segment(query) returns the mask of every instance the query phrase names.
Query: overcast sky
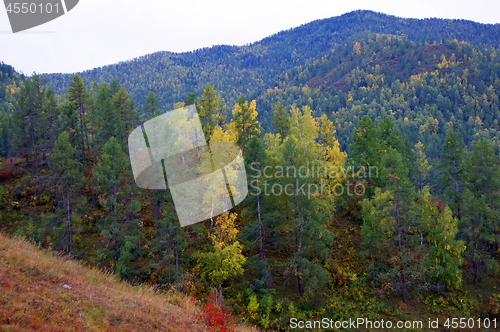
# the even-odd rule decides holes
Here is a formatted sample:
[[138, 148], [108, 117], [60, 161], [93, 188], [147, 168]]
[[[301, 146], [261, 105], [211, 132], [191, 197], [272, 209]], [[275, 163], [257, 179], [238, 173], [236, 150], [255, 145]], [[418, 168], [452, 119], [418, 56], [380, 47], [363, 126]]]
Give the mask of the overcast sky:
[[26, 74], [59, 72], [71, 73], [128, 60], [158, 51], [182, 52], [219, 44], [244, 45], [281, 31], [318, 19], [338, 16], [356, 9], [367, 9], [401, 17], [422, 18], [434, 17], [466, 19], [483, 23], [500, 23], [500, 0], [460, 0], [450, 1], [428, 0], [407, 1], [395, 0], [307, 0], [288, 0], [284, 1], [264, 0], [241, 1], [237, 0], [162, 0], [80, 0], [79, 4], [65, 15], [43, 25], [15, 34], [11, 32], [5, 7], [0, 7], [0, 61], [11, 65]]

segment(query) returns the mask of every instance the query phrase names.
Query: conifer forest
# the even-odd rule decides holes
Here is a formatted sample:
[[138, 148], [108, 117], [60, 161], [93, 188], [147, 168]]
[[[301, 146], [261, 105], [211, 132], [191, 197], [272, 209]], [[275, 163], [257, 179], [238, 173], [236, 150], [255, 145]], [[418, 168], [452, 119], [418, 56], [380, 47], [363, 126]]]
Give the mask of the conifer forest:
[[[131, 285], [147, 285], [161, 292], [182, 292], [201, 302], [209, 298], [235, 320], [269, 331], [288, 331], [291, 321], [346, 320], [362, 317], [373, 320], [423, 320], [426, 327], [428, 318], [466, 317], [500, 326], [500, 26], [463, 20], [433, 19], [405, 19], [369, 11], [355, 11], [336, 17], [312, 22], [244, 46], [215, 46], [184, 53], [161, 52], [73, 74], [21, 74], [8, 64], [0, 63], [0, 232], [19, 237], [64, 256], [110, 272]], [[164, 113], [191, 105], [197, 108], [206, 142], [230, 142], [241, 148], [249, 190], [244, 201], [225, 212], [199, 223], [181, 227], [170, 190], [141, 189], [135, 181], [130, 164], [128, 137], [134, 129]], [[323, 330], [314, 326], [304, 330]]]

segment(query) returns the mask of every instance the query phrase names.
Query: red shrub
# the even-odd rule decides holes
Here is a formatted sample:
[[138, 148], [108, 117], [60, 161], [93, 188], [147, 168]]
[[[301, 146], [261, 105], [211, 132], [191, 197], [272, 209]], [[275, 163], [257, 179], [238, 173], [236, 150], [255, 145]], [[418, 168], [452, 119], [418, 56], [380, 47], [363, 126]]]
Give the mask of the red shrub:
[[231, 316], [228, 312], [228, 308], [222, 304], [218, 304], [216, 301], [216, 296], [214, 291], [212, 290], [208, 299], [206, 303], [202, 303], [202, 313], [211, 332], [234, 332], [233, 320]]
[[8, 173], [4, 173], [0, 174], [0, 181], [3, 181], [8, 180], [15, 177], [13, 173], [11, 172], [6, 172]]

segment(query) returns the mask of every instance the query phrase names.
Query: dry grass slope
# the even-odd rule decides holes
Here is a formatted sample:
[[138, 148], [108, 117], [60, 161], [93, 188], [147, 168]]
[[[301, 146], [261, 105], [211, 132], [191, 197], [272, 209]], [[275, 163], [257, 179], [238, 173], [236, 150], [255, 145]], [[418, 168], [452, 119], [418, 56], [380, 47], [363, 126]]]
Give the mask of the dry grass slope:
[[[104, 273], [97, 269], [87, 267], [80, 263], [57, 255], [18, 238], [10, 238], [0, 233], [0, 331], [177, 331], [206, 331], [207, 329], [199, 314], [199, 310], [191, 298], [181, 294], [161, 294], [145, 286], [133, 286], [121, 281], [111, 273]], [[235, 330], [244, 331], [251, 331], [254, 329], [241, 325]], [[63, 288], [67, 284], [71, 289]]]

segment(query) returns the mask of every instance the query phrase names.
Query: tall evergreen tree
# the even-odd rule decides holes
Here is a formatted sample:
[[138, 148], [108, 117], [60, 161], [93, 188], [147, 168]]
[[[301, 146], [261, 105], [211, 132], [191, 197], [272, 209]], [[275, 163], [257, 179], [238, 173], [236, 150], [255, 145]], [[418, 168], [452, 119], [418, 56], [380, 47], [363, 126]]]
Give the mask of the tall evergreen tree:
[[203, 129], [207, 142], [209, 142], [212, 134], [216, 126], [222, 126], [225, 119], [224, 112], [226, 106], [223, 98], [215, 91], [211, 85], [206, 85], [203, 93], [196, 103], [198, 110], [202, 123]]
[[404, 303], [408, 303], [408, 294], [409, 288], [416, 288], [426, 283], [418, 262], [414, 260], [420, 239], [420, 230], [422, 226], [417, 223], [415, 219], [416, 214], [414, 201], [415, 193], [414, 188], [408, 178], [408, 172], [399, 153], [390, 147], [381, 162], [382, 172], [382, 179], [385, 183], [385, 189], [378, 188], [372, 204], [368, 203], [364, 210], [364, 216], [368, 219], [364, 227], [365, 243], [376, 245], [381, 232], [377, 230], [379, 222], [384, 229], [384, 233], [389, 234], [388, 241], [395, 246], [395, 250], [390, 251], [391, 255], [392, 267], [384, 277], [388, 278], [387, 282], [392, 285], [394, 290], [400, 292]]
[[116, 138], [111, 137], [108, 142], [104, 145], [99, 162], [97, 162], [96, 166], [93, 170], [93, 174], [96, 184], [96, 188], [100, 195], [100, 202], [105, 208], [106, 213], [99, 223], [99, 228], [103, 237], [107, 239], [107, 248], [111, 242], [114, 242], [114, 259], [120, 258], [120, 240], [122, 240], [124, 223], [124, 210], [122, 185], [128, 165], [128, 160], [121, 146]]
[[498, 158], [489, 142], [485, 140], [479, 140], [474, 146], [472, 151], [465, 162], [465, 190], [462, 197], [464, 204], [464, 211], [461, 218], [461, 234], [467, 245], [466, 257], [472, 263], [474, 284], [477, 288], [481, 272], [485, 268], [487, 272], [496, 272], [500, 269], [498, 263], [494, 257], [495, 254], [494, 249], [500, 242], [499, 238], [500, 230], [500, 202], [498, 194], [500, 187], [500, 175]]
[[238, 143], [242, 148], [243, 153], [245, 152], [245, 148], [247, 143], [250, 138], [259, 134], [260, 132], [260, 125], [256, 118], [257, 117], [256, 104], [256, 100], [252, 101], [249, 105], [245, 97], [242, 96], [237, 102], [234, 107], [232, 112], [233, 116], [231, 123], [237, 131], [238, 135]]
[[152, 118], [158, 115], [159, 109], [159, 102], [158, 98], [155, 93], [151, 91], [148, 95], [143, 106], [143, 119], [147, 120]]
[[260, 139], [254, 136], [250, 139], [244, 156], [247, 174], [250, 183], [249, 190], [249, 195], [246, 200], [248, 204], [248, 208], [252, 217], [251, 222], [243, 229], [242, 233], [245, 238], [249, 237], [256, 240], [251, 242], [252, 246], [257, 242], [258, 244], [258, 255], [249, 258], [247, 264], [256, 267], [259, 272], [256, 282], [256, 288], [268, 287], [272, 281], [271, 270], [267, 260], [265, 252], [266, 242], [266, 229], [269, 223], [268, 216], [264, 210], [262, 193], [262, 173], [265, 166], [266, 168], [266, 153]]
[[441, 157], [442, 161], [440, 167], [442, 169], [441, 188], [453, 212], [460, 218], [460, 207], [461, 203], [460, 200], [463, 184], [463, 163], [465, 155], [465, 149], [463, 139], [460, 139], [457, 133], [451, 129], [447, 132], [445, 142], [442, 147], [443, 151]]
[[184, 100], [184, 104], [187, 106], [195, 104], [196, 100], [196, 95], [192, 92], [188, 94], [188, 95]]
[[82, 79], [79, 75], [74, 75], [72, 79], [68, 88], [68, 99], [70, 103], [72, 103], [78, 116], [78, 124], [75, 128], [81, 150], [81, 154], [84, 155], [89, 149], [88, 124], [88, 115], [87, 117], [88, 109], [88, 100], [89, 96], [85, 85]]
[[327, 228], [329, 212], [333, 207], [320, 192], [319, 186], [315, 183], [317, 179], [311, 169], [320, 165], [319, 160], [325, 160], [320, 144], [315, 141], [318, 137], [318, 130], [315, 119], [311, 116], [312, 110], [306, 106], [301, 110], [295, 107], [291, 107], [291, 125], [290, 134], [284, 141], [280, 149], [281, 153], [279, 167], [290, 174], [278, 177], [277, 181], [283, 190], [281, 200], [286, 212], [286, 220], [280, 227], [284, 233], [290, 232], [292, 243], [286, 244], [293, 247], [293, 254], [286, 261], [287, 266], [286, 273], [295, 276], [299, 295], [311, 297], [326, 286], [329, 280], [329, 274], [323, 267], [327, 260], [333, 239], [333, 235]]
[[425, 186], [419, 193], [417, 199], [418, 209], [420, 210], [416, 217], [420, 217], [423, 228], [421, 234], [420, 251], [415, 258], [423, 261], [425, 267], [427, 282], [432, 290], [438, 291], [444, 287], [450, 290], [458, 289], [462, 283], [462, 272], [461, 268], [463, 261], [463, 251], [466, 249], [462, 240], [457, 239], [458, 227], [458, 220], [452, 216], [450, 208], [446, 205], [441, 212], [429, 191], [429, 187]]
[[95, 136], [95, 148], [100, 149], [113, 137], [118, 138], [122, 136], [124, 130], [124, 126], [121, 115], [120, 115], [115, 106], [111, 95], [111, 91], [106, 83], [102, 83], [98, 88], [98, 93], [95, 99], [94, 106], [94, 110], [92, 127], [95, 129], [94, 138]]
[[18, 101], [19, 109], [15, 114], [15, 123], [18, 130], [17, 142], [16, 146], [18, 151], [26, 155], [26, 161], [28, 165], [28, 154], [31, 153], [34, 162], [35, 174], [35, 182], [38, 182], [38, 172], [37, 155], [39, 150], [40, 136], [40, 120], [42, 115], [42, 111], [44, 96], [44, 80], [37, 75], [35, 75], [25, 81], [21, 88], [20, 95]]
[[273, 119], [272, 124], [275, 128], [275, 133], [280, 134], [281, 140], [283, 140], [288, 136], [290, 128], [290, 120], [288, 112], [286, 110], [279, 101], [277, 102], [276, 102], [273, 108], [274, 110], [274, 115]]
[[76, 157], [77, 153], [76, 149], [70, 144], [70, 135], [66, 132], [62, 132], [55, 144], [54, 155], [52, 162], [55, 180], [57, 185], [57, 191], [61, 196], [60, 205], [57, 210], [55, 218], [48, 227], [58, 224], [57, 222], [61, 216], [65, 216], [66, 222], [54, 229], [61, 231], [59, 235], [60, 240], [57, 242], [56, 247], [61, 243], [67, 243], [63, 247], [70, 256], [74, 250], [73, 239], [75, 231], [75, 220], [79, 220], [77, 212], [83, 204], [82, 200], [85, 200], [85, 196], [78, 195], [82, 185], [82, 179], [81, 164]]
[[420, 141], [415, 145], [416, 153], [416, 175], [415, 173], [416, 186], [418, 190], [422, 190], [424, 186], [424, 182], [428, 175], [431, 168], [428, 161], [424, 151], [424, 146]]
[[[353, 140], [354, 144], [350, 145], [350, 149], [352, 153], [352, 159], [358, 166], [367, 168], [371, 167], [378, 167], [381, 156], [380, 151], [382, 148], [377, 129], [370, 118], [367, 116], [363, 116], [359, 123], [355, 132], [353, 135]], [[369, 183], [366, 192], [368, 199], [372, 198], [374, 190], [374, 186], [371, 182], [375, 180], [368, 173], [367, 182]]]
[[43, 146], [44, 160], [45, 158], [45, 153], [54, 149], [55, 142], [58, 137], [61, 125], [60, 120], [60, 110], [57, 104], [55, 94], [52, 88], [48, 88], [45, 92], [45, 97], [43, 107], [42, 119], [41, 121], [43, 125]]
[[139, 121], [137, 114], [134, 108], [133, 100], [131, 100], [128, 94], [123, 87], [119, 87], [121, 88], [113, 95], [113, 104], [117, 114], [120, 118], [123, 126], [123, 130], [117, 138], [120, 142], [123, 148], [125, 149], [127, 145], [128, 136], [133, 129], [135, 128]]

